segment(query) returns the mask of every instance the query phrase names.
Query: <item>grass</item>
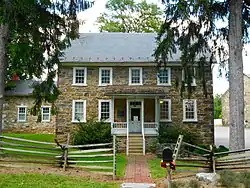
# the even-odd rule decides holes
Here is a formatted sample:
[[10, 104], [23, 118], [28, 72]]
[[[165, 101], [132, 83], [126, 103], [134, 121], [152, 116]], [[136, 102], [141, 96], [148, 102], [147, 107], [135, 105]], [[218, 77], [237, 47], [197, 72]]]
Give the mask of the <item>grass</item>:
[[41, 188], [112, 188], [119, 187], [118, 183], [98, 182], [80, 177], [63, 176], [47, 174], [0, 174], [0, 187], [3, 188], [34, 188], [32, 187]]
[[117, 177], [118, 177], [120, 178], [125, 176], [125, 171], [127, 163], [127, 158], [125, 154], [118, 154], [117, 157]]
[[[148, 160], [148, 164], [151, 172], [152, 178], [156, 179], [157, 178], [161, 178], [166, 177], [166, 169], [161, 167], [160, 165], [161, 159], [159, 158], [156, 158]], [[178, 171], [179, 170], [198, 170], [198, 168], [196, 167], [176, 167]], [[179, 162], [177, 160], [176, 164], [187, 164], [189, 163]], [[174, 173], [175, 175], [175, 172]]]
[[54, 142], [55, 135], [53, 134], [17, 134], [7, 133], [2, 134], [5, 136], [20, 138], [31, 140], [39, 141], [44, 142], [51, 142], [55, 143]]

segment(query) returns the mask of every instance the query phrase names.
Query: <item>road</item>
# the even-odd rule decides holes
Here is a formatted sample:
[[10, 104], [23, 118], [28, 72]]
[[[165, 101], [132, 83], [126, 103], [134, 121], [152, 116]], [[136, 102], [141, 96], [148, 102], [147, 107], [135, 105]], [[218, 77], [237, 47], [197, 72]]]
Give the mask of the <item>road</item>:
[[[227, 147], [229, 146], [229, 127], [224, 127], [216, 126], [215, 129], [215, 142], [216, 146], [223, 145]], [[250, 148], [250, 128], [246, 128], [248, 129], [245, 129], [245, 146], [246, 148]]]

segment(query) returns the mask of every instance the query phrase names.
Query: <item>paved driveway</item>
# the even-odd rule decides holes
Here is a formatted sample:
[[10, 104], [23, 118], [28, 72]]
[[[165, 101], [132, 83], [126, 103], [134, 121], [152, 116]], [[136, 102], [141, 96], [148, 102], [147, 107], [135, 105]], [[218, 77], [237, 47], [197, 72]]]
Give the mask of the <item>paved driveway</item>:
[[[224, 127], [216, 126], [215, 129], [215, 143], [217, 146], [222, 145], [227, 146], [228, 148], [229, 144], [229, 127]], [[245, 146], [246, 148], [250, 148], [250, 128], [246, 128], [248, 129], [245, 129]]]

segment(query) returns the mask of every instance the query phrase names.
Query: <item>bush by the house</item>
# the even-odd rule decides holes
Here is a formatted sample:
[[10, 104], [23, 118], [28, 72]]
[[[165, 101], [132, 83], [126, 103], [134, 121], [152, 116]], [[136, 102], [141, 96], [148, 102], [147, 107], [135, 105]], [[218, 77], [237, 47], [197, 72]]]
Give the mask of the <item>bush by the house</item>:
[[180, 126], [174, 125], [167, 125], [163, 124], [159, 126], [158, 133], [159, 133], [158, 138], [159, 143], [176, 143], [177, 140], [179, 135], [183, 135], [183, 141], [194, 145], [198, 145], [200, 140], [198, 134]]
[[94, 144], [103, 143], [107, 143], [112, 142], [111, 128], [110, 124], [104, 122], [100, 122], [90, 121], [91, 122], [83, 123], [79, 123], [77, 129], [73, 135], [73, 141], [75, 145]]

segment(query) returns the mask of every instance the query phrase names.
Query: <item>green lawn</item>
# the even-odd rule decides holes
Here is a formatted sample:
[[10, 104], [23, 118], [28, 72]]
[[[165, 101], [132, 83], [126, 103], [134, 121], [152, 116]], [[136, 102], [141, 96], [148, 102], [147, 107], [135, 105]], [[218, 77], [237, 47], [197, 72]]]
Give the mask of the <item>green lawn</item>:
[[53, 142], [54, 144], [55, 140], [54, 142], [55, 135], [53, 134], [17, 134], [7, 133], [2, 134], [5, 136], [20, 138], [26, 139], [39, 141], [46, 142]]
[[122, 178], [120, 177], [124, 177], [125, 173], [125, 171], [127, 163], [127, 158], [125, 154], [118, 154], [117, 157], [117, 169], [116, 167], [117, 171], [117, 177]]
[[59, 175], [43, 174], [0, 174], [0, 187], [3, 188], [84, 188], [114, 188], [119, 187], [119, 184], [111, 182], [98, 182], [88, 179], [80, 177], [62, 176]]
[[[161, 167], [160, 164], [161, 160], [160, 158], [156, 158], [154, 159], [150, 159], [148, 160], [148, 164], [150, 169], [152, 178], [161, 178], [166, 177], [166, 169]], [[176, 167], [177, 170], [198, 170], [198, 168], [196, 167]], [[177, 161], [176, 164], [188, 164], [188, 163]], [[176, 174], [177, 172], [172, 171], [175, 172], [172, 174]]]

